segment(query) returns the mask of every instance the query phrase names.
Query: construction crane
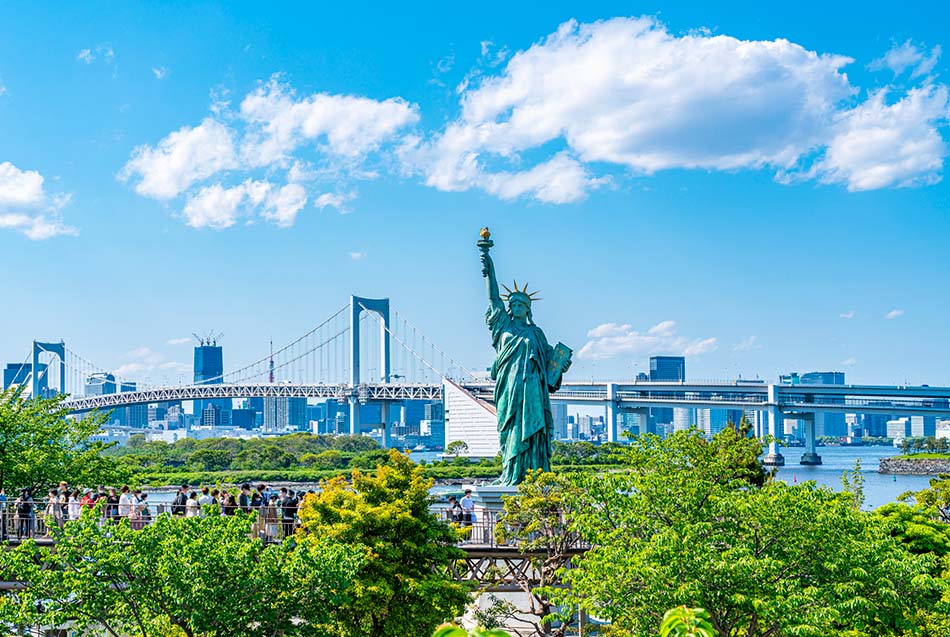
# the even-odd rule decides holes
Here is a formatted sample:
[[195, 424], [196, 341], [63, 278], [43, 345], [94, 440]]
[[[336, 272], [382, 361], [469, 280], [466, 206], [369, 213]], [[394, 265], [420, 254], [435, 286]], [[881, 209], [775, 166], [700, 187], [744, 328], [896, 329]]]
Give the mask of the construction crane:
[[197, 333], [192, 333], [201, 346], [216, 346], [218, 340], [219, 340], [223, 337], [223, 333], [218, 333], [216, 336], [213, 331], [209, 331], [203, 336], [198, 335]]

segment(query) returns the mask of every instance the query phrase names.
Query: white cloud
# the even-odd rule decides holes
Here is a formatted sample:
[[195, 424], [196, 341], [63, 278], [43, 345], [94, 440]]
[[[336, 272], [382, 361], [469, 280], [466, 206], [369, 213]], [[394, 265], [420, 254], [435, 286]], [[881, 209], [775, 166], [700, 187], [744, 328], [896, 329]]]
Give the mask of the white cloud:
[[298, 184], [291, 183], [269, 193], [265, 200], [262, 215], [265, 219], [273, 221], [280, 227], [291, 227], [294, 223], [298, 212], [306, 205], [308, 197], [305, 189]]
[[[909, 90], [881, 90], [860, 101], [843, 68], [854, 61], [846, 56], [814, 52], [787, 40], [752, 41], [702, 31], [676, 36], [653, 18], [618, 18], [586, 24], [568, 21], [545, 39], [511, 57], [498, 73], [482, 67], [471, 71], [459, 86], [461, 114], [440, 132], [406, 145], [400, 154], [408, 170], [422, 175], [429, 186], [449, 192], [478, 188], [504, 199], [528, 196], [551, 204], [578, 201], [603, 182], [596, 175], [613, 169], [645, 176], [666, 169], [740, 170], [771, 169], [780, 182], [808, 179], [844, 184], [851, 190], [930, 184], [938, 179], [947, 150], [937, 128], [947, 120], [947, 86], [925, 79], [926, 84]], [[932, 71], [939, 47], [927, 56], [914, 49], [915, 78]], [[556, 178], [548, 188], [538, 186], [554, 172]], [[483, 57], [489, 54], [491, 42], [482, 42]], [[893, 93], [892, 104], [883, 99]]]
[[911, 77], [918, 77], [930, 74], [938, 61], [942, 51], [939, 45], [934, 46], [929, 53], [909, 40], [902, 44], [893, 46], [883, 57], [873, 61], [867, 68], [874, 70], [881, 70], [885, 68], [889, 69], [897, 76], [901, 75], [906, 69], [912, 69]]
[[840, 362], [842, 363], [839, 364], [846, 367], [852, 367], [856, 364], [856, 360], [854, 357], [850, 357]]
[[161, 140], [155, 149], [147, 145], [138, 146], [133, 152], [131, 158], [119, 173], [119, 177], [123, 182], [138, 179], [134, 189], [141, 195], [158, 199], [172, 199], [196, 183], [214, 175], [222, 170], [235, 169], [238, 165], [232, 133], [221, 123], [211, 118], [207, 118], [197, 127], [183, 127]]
[[163, 66], [161, 67], [153, 67], [152, 71], [156, 79], [161, 80], [167, 77], [170, 70]]
[[849, 311], [842, 312], [839, 314], [839, 318], [844, 319], [851, 319], [855, 316], [855, 312], [853, 310], [849, 310]]
[[893, 320], [905, 314], [904, 310], [896, 308], [888, 312], [884, 317], [887, 320]]
[[110, 65], [114, 63], [115, 53], [111, 45], [105, 44], [100, 44], [93, 49], [89, 48], [82, 49], [77, 53], [76, 60], [88, 65], [97, 59], [101, 59], [103, 63]]
[[623, 355], [632, 355], [639, 356], [658, 353], [689, 356], [694, 356], [713, 351], [718, 348], [717, 338], [691, 339], [678, 335], [675, 321], [663, 321], [642, 333], [633, 329], [630, 324], [605, 323], [588, 330], [588, 340], [577, 356], [584, 359], [605, 359]]
[[44, 177], [36, 170], [21, 170], [9, 162], [1, 162], [0, 167], [0, 229], [9, 229], [19, 232], [32, 240], [42, 240], [62, 235], [77, 235], [78, 230], [63, 223], [59, 217], [59, 212], [70, 200], [69, 195], [50, 195], [44, 188]]
[[357, 96], [318, 93], [299, 100], [291, 88], [273, 78], [245, 97], [240, 106], [240, 116], [248, 125], [248, 131], [241, 148], [242, 156], [251, 166], [264, 166], [287, 161], [298, 147], [307, 142], [321, 142], [321, 150], [331, 156], [349, 160], [358, 160], [379, 148], [383, 142], [393, 139], [401, 128], [414, 123], [419, 119], [417, 107], [400, 98], [392, 98], [381, 101]]
[[[184, 196], [183, 217], [190, 227], [222, 229], [235, 225], [240, 218], [262, 219], [283, 227], [291, 227], [314, 194], [317, 208], [334, 207], [346, 213], [345, 204], [355, 196], [352, 191], [312, 193], [312, 183], [332, 180], [337, 187], [352, 179], [373, 179], [379, 174], [363, 164], [382, 150], [382, 145], [399, 140], [401, 129], [418, 121], [418, 108], [397, 97], [380, 101], [364, 97], [319, 93], [301, 99], [275, 76], [244, 97], [238, 112], [231, 111], [228, 92], [213, 89], [211, 111], [215, 114], [194, 127], [185, 126], [165, 137], [154, 146], [144, 145], [137, 147], [117, 178], [133, 184], [138, 194], [165, 201]], [[307, 150], [315, 159], [297, 156]]]
[[192, 341], [192, 337], [180, 337], [176, 338], [173, 338], [166, 341], [165, 344], [169, 346], [177, 346], [181, 345], [186, 344]]
[[[153, 350], [147, 346], [141, 346], [129, 352], [122, 356], [123, 363], [113, 373], [118, 377], [137, 377], [157, 371], [168, 373], [185, 373], [191, 370], [191, 366], [181, 362], [168, 360], [166, 356]], [[178, 344], [191, 340], [187, 338], [180, 338], [167, 341], [167, 345]]]
[[355, 261], [359, 261], [365, 259], [366, 255], [367, 257], [366, 252], [358, 251], [354, 251], [349, 253], [351, 260]]
[[816, 173], [825, 183], [844, 183], [850, 191], [869, 190], [893, 186], [901, 187], [932, 184], [940, 181], [944, 158], [947, 154], [947, 146], [937, 129], [937, 125], [950, 119], [950, 95], [946, 86], [928, 86], [912, 89], [901, 99], [891, 104], [887, 102], [887, 89], [881, 89], [870, 96], [867, 101], [839, 117], [835, 136], [830, 140], [823, 159], [816, 165]]
[[758, 336], [752, 335], [742, 340], [734, 346], [734, 351], [739, 352], [743, 352], [762, 349], [763, 345], [758, 340]]
[[[589, 24], [565, 23], [545, 40], [512, 56], [500, 74], [485, 79], [461, 95], [462, 116], [418, 150], [417, 163], [431, 186], [446, 190], [485, 188], [497, 159], [517, 163], [523, 153], [554, 142], [566, 145], [563, 155], [578, 163], [609, 162], [643, 173], [672, 168], [697, 168], [725, 170], [766, 166], [791, 167], [802, 154], [818, 146], [835, 112], [835, 105], [854, 92], [841, 70], [851, 59], [836, 55], [820, 55], [788, 41], [745, 41], [725, 36], [690, 35], [675, 37], [652, 18], [618, 18]], [[588, 178], [583, 190], [597, 185]], [[576, 190], [568, 200], [580, 198]], [[523, 193], [542, 198], [527, 189]]]
[[308, 198], [305, 189], [298, 184], [288, 184], [279, 188], [270, 182], [250, 180], [228, 188], [217, 183], [203, 188], [188, 198], [183, 211], [188, 224], [195, 228], [210, 228], [220, 230], [233, 226], [240, 217], [254, 218], [257, 214], [262, 218], [273, 222], [280, 227], [289, 227], [293, 225], [297, 214], [306, 204]]
[[8, 92], [6, 86], [0, 80], [0, 97], [4, 96]]

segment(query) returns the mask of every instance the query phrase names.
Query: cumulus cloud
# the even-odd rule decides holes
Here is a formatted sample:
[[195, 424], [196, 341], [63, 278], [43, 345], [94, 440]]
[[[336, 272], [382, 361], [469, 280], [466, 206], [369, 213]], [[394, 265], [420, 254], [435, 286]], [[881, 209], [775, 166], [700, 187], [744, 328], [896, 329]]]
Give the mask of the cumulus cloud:
[[904, 315], [904, 309], [895, 308], [888, 312], [884, 317], [887, 320], [891, 320], [895, 319]]
[[868, 69], [873, 70], [890, 69], [896, 77], [902, 74], [910, 68], [912, 78], [930, 74], [938, 61], [942, 51], [940, 46], [936, 45], [928, 53], [922, 47], [909, 40], [902, 44], [893, 46], [883, 57], [870, 63]]
[[119, 175], [122, 181], [135, 181], [135, 191], [141, 195], [163, 200], [175, 198], [194, 184], [225, 170], [239, 168], [232, 132], [221, 123], [211, 118], [206, 118], [200, 125], [193, 127], [184, 126], [161, 140], [155, 148], [145, 145], [137, 147]]
[[623, 355], [632, 355], [639, 356], [653, 354], [665, 354], [691, 356], [699, 355], [716, 350], [719, 346], [715, 337], [696, 339], [687, 338], [678, 334], [676, 323], [668, 320], [651, 327], [645, 333], [634, 330], [630, 324], [606, 323], [595, 327], [588, 331], [588, 340], [578, 353], [578, 358], [589, 359], [605, 359]]
[[41, 240], [63, 235], [77, 235], [79, 230], [63, 223], [58, 213], [69, 201], [69, 195], [52, 195], [44, 189], [44, 177], [36, 170], [21, 170], [10, 162], [1, 162], [0, 167], [0, 229], [7, 229], [19, 232], [32, 240]]
[[251, 220], [256, 216], [272, 221], [281, 227], [289, 227], [293, 224], [297, 214], [307, 203], [307, 195], [305, 189], [298, 184], [288, 184], [280, 187], [268, 182], [248, 179], [241, 184], [231, 187], [215, 184], [202, 188], [188, 198], [183, 211], [188, 225], [197, 228], [223, 229], [233, 226], [242, 216]]
[[364, 97], [321, 93], [299, 98], [294, 90], [276, 77], [258, 86], [241, 101], [238, 111], [231, 111], [229, 95], [218, 90], [212, 93], [212, 114], [195, 127], [185, 126], [163, 138], [154, 146], [147, 144], [137, 147], [117, 178], [131, 184], [140, 195], [166, 201], [183, 198], [182, 215], [188, 225], [197, 228], [225, 229], [234, 225], [242, 218], [249, 222], [260, 219], [282, 227], [292, 227], [299, 213], [315, 195], [317, 208], [334, 207], [345, 213], [345, 204], [354, 197], [352, 192], [319, 192], [313, 184], [328, 179], [338, 185], [352, 179], [369, 179], [378, 174], [363, 165], [386, 144], [398, 140], [401, 129], [418, 121], [417, 107], [397, 97], [380, 101]]
[[855, 316], [855, 312], [853, 310], [849, 310], [849, 311], [842, 312], [839, 314], [839, 318], [844, 319], [851, 319]]
[[168, 76], [169, 71], [170, 70], [163, 66], [161, 67], [153, 67], [152, 71], [156, 79], [161, 80]]
[[872, 94], [864, 103], [839, 115], [834, 135], [828, 144], [824, 157], [816, 166], [816, 172], [822, 181], [829, 183], [844, 183], [850, 191], [870, 190], [893, 186], [901, 187], [932, 184], [940, 181], [944, 158], [947, 154], [947, 146], [937, 129], [937, 124], [950, 118], [950, 95], [946, 86], [928, 86], [909, 90], [904, 97], [893, 103], [887, 102], [888, 90], [882, 89]]
[[366, 256], [366, 252], [358, 251], [353, 251], [349, 253], [351, 260], [356, 261], [364, 260]]
[[[642, 176], [669, 169], [739, 170], [767, 168], [782, 182], [805, 179], [844, 184], [851, 190], [927, 184], [937, 180], [945, 150], [937, 127], [947, 119], [946, 86], [929, 83], [909, 91], [882, 89], [861, 102], [843, 69], [854, 61], [847, 56], [815, 52], [787, 40], [757, 41], [699, 32], [676, 37], [654, 18], [617, 18], [586, 24], [568, 21], [545, 39], [510, 57], [498, 71], [476, 69], [459, 86], [461, 115], [440, 132], [406, 145], [401, 155], [409, 169], [422, 175], [429, 186], [449, 192], [479, 188], [502, 198], [529, 197], [552, 204], [582, 200], [590, 190], [604, 184], [597, 174], [616, 169]], [[917, 78], [932, 69], [939, 47], [926, 56], [915, 48], [902, 52]], [[492, 43], [482, 42], [484, 58]], [[899, 56], [891, 55], [891, 64], [897, 65]]]
[[169, 346], [177, 346], [181, 345], [186, 344], [192, 341], [192, 337], [180, 337], [176, 338], [173, 338], [166, 341], [165, 344]]
[[856, 364], [856, 360], [854, 357], [850, 357], [840, 362], [840, 364], [845, 367], [852, 367]]
[[298, 99], [292, 89], [274, 78], [245, 97], [240, 106], [240, 116], [249, 125], [241, 150], [243, 159], [252, 166], [264, 166], [287, 161], [298, 147], [307, 142], [319, 142], [322, 150], [331, 157], [356, 160], [377, 149], [385, 141], [394, 137], [397, 131], [419, 120], [418, 109], [401, 98], [392, 98], [381, 101], [362, 97], [321, 93]]

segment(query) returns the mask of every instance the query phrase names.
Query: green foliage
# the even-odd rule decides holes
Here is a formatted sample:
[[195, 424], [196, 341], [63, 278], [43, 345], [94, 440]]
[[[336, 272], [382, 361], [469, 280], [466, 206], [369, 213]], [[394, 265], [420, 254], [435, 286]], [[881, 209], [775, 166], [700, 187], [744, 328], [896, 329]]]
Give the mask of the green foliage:
[[891, 535], [899, 540], [909, 552], [922, 555], [931, 554], [939, 558], [950, 555], [950, 525], [940, 521], [935, 508], [921, 504], [910, 505], [903, 503], [889, 503], [877, 509], [874, 514], [884, 521]]
[[445, 448], [445, 455], [457, 457], [468, 454], [469, 448], [465, 441], [457, 440], [448, 443]]
[[912, 500], [926, 507], [930, 507], [937, 518], [943, 522], [950, 523], [950, 476], [946, 475], [941, 475], [936, 478], [932, 478], [929, 482], [929, 488], [916, 492], [911, 492], [902, 494], [901, 499]]
[[594, 545], [564, 576], [573, 589], [563, 593], [563, 601], [580, 605], [594, 615], [611, 621], [613, 634], [651, 634], [668, 608], [682, 605], [705, 608], [719, 636], [813, 635], [898, 636], [910, 625], [909, 609], [928, 608], [941, 586], [930, 575], [933, 557], [909, 554], [880, 519], [855, 508], [853, 495], [835, 493], [808, 483], [794, 487], [774, 480], [756, 487], [756, 472], [750, 462], [761, 451], [758, 443], [728, 428], [708, 442], [695, 432], [679, 432], [664, 440], [648, 435], [634, 441], [628, 453], [629, 470], [596, 476], [584, 473], [573, 476], [578, 488], [571, 526]]
[[860, 459], [856, 459], [854, 469], [844, 471], [841, 477], [841, 481], [843, 492], [849, 494], [853, 499], [853, 505], [856, 510], [860, 510], [864, 503], [864, 477], [862, 472]]
[[386, 461], [370, 474], [354, 469], [351, 484], [340, 477], [322, 483], [322, 492], [307, 497], [300, 509], [302, 525], [297, 538], [303, 544], [327, 540], [342, 543], [359, 551], [365, 560], [357, 575], [349, 600], [334, 606], [331, 612], [343, 635], [350, 637], [389, 637], [430, 634], [443, 621], [460, 615], [469, 597], [466, 588], [448, 575], [449, 566], [465, 554], [453, 545], [458, 539], [456, 532], [429, 512], [431, 480], [424, 479], [422, 470], [405, 455], [394, 450], [389, 452]]
[[503, 521], [497, 525], [495, 531], [496, 539], [502, 544], [516, 544], [531, 567], [516, 576], [517, 583], [527, 598], [527, 608], [509, 608], [506, 616], [510, 619], [527, 616], [535, 619], [516, 619], [529, 625], [537, 636], [564, 637], [573, 620], [573, 606], [561, 610], [552, 600], [556, 588], [562, 586], [561, 569], [566, 566], [577, 543], [577, 536], [569, 530], [569, 524], [572, 514], [571, 503], [582, 496], [567, 475], [538, 471], [529, 471], [518, 488], [517, 495], [504, 497], [505, 516]]
[[660, 630], [660, 637], [711, 637], [715, 636], [715, 630], [710, 622], [709, 614], [704, 609], [698, 608], [689, 608], [685, 606], [680, 606], [667, 611], [662, 620]]
[[62, 405], [64, 395], [51, 398], [23, 399], [21, 390], [12, 388], [0, 393], [0, 488], [10, 491], [25, 487], [36, 492], [64, 480], [71, 484], [95, 484], [103, 482], [120, 483], [127, 475], [127, 469], [102, 456], [102, 452], [113, 445], [91, 440], [101, 429], [106, 417], [100, 414], [92, 414], [83, 419], [66, 418], [68, 411]]
[[36, 546], [32, 541], [6, 551], [0, 565], [0, 579], [26, 581], [28, 587], [0, 596], [0, 623], [58, 626], [69, 622], [78, 633], [97, 635], [160, 637], [174, 634], [192, 637], [293, 635], [327, 637], [338, 635], [329, 609], [347, 601], [354, 576], [363, 561], [357, 550], [327, 541], [313, 542], [301, 547], [271, 545], [267, 547], [251, 537], [251, 518], [246, 516], [171, 517], [161, 516], [143, 530], [133, 530], [125, 519], [116, 524], [101, 525], [97, 513], [88, 512], [78, 521], [69, 523], [55, 533], [56, 549]]

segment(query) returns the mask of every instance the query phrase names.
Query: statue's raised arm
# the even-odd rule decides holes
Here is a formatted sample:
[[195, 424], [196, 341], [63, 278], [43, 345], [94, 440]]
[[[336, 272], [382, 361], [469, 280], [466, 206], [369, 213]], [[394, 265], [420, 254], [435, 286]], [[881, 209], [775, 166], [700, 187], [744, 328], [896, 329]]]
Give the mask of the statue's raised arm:
[[480, 257], [482, 265], [482, 274], [486, 279], [489, 300], [491, 307], [500, 308], [503, 312], [504, 306], [500, 294], [494, 267], [489, 251], [493, 244], [490, 238], [490, 233], [487, 226], [480, 231], [481, 239], [476, 243], [480, 251]]

